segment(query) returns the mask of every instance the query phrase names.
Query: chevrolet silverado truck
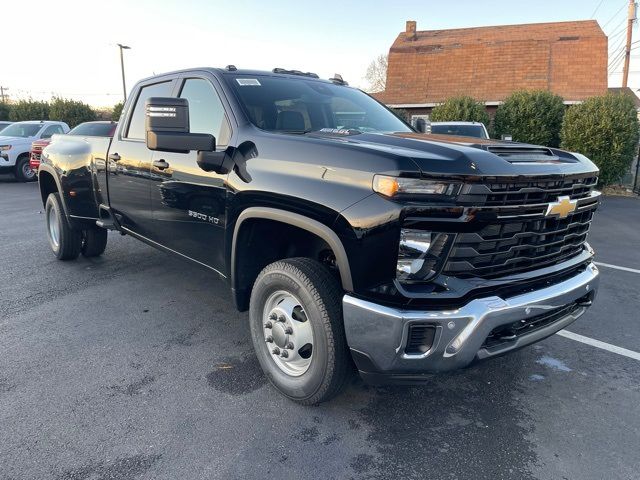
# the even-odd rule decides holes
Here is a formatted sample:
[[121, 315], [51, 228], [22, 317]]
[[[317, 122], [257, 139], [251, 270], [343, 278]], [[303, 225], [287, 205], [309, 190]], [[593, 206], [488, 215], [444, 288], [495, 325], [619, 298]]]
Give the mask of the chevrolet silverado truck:
[[[67, 135], [92, 136], [105, 136], [112, 137], [115, 132], [116, 123], [112, 121], [90, 121], [79, 124], [68, 132]], [[34, 141], [31, 147], [29, 165], [30, 169], [37, 174], [39, 167], [42, 150], [52, 141], [50, 137]]]
[[36, 180], [36, 172], [31, 169], [30, 164], [30, 152], [33, 141], [41, 139], [49, 139], [55, 134], [61, 134], [69, 132], [69, 126], [64, 122], [52, 121], [23, 121], [14, 123], [3, 129], [0, 133], [0, 173], [13, 173], [18, 181], [23, 182], [28, 182]]
[[303, 404], [315, 404], [338, 394], [355, 367], [366, 381], [376, 384], [420, 382], [434, 373], [453, 370], [521, 348], [556, 333], [581, 316], [591, 304], [598, 288], [598, 274], [586, 236], [599, 200], [597, 167], [583, 155], [539, 146], [462, 137], [427, 135], [417, 132], [380, 103], [337, 77], [327, 81], [297, 70], [250, 71], [230, 66], [179, 71], [139, 81], [128, 98], [114, 137], [55, 136], [42, 155], [39, 180], [49, 243], [60, 261], [103, 254], [109, 228], [211, 270], [228, 284], [237, 309], [249, 312], [250, 331], [257, 358], [268, 379], [284, 396]]

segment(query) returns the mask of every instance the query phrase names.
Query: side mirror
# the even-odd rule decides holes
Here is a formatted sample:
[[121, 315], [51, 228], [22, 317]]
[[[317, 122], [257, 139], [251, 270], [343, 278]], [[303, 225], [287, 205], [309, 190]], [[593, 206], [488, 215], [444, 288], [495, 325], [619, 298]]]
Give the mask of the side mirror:
[[146, 100], [146, 118], [145, 123], [147, 149], [160, 151], [182, 153], [187, 153], [194, 150], [199, 151], [215, 151], [215, 139], [212, 134], [190, 133], [188, 100], [180, 98], [166, 97], [151, 97]]
[[415, 127], [418, 132], [425, 133], [427, 132], [427, 125], [426, 121], [422, 118], [418, 118], [416, 121]]

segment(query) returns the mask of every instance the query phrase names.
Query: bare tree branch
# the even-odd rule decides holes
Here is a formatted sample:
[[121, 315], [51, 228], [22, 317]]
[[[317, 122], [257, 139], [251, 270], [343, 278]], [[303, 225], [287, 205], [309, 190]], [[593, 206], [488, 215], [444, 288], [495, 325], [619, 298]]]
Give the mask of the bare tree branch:
[[368, 92], [380, 92], [385, 90], [388, 62], [388, 55], [384, 54], [381, 54], [370, 63], [365, 74], [365, 79], [369, 82]]

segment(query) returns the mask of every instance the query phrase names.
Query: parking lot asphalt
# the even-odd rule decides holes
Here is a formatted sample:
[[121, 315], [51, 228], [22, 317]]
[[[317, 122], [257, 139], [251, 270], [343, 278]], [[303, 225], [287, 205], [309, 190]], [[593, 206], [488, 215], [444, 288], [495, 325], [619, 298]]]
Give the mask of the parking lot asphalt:
[[[19, 184], [0, 176], [0, 479], [364, 479], [640, 479], [640, 361], [556, 335], [534, 346], [456, 373], [435, 376], [423, 387], [369, 388], [356, 378], [341, 397], [317, 407], [301, 407], [285, 399], [266, 383], [252, 351], [246, 314], [235, 312], [225, 285], [212, 274], [153, 249], [129, 237], [111, 233], [104, 257], [61, 263], [54, 258], [47, 243], [37, 184]], [[635, 351], [640, 351], [640, 274], [602, 266], [601, 290], [593, 308], [567, 330]], [[640, 200], [633, 198], [605, 198], [589, 238], [601, 262], [640, 269]]]

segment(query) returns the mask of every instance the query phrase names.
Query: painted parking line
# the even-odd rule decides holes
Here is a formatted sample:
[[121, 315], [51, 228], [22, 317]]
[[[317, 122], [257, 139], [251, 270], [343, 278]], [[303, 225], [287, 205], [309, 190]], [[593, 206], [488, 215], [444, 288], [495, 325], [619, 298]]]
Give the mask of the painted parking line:
[[601, 266], [605, 267], [619, 270], [624, 271], [640, 274], [640, 270], [631, 268], [614, 265], [606, 263], [598, 262], [594, 262], [597, 266]]
[[640, 353], [610, 344], [565, 330], [558, 331], [557, 335], [583, 343], [598, 348], [630, 358], [640, 361]]

